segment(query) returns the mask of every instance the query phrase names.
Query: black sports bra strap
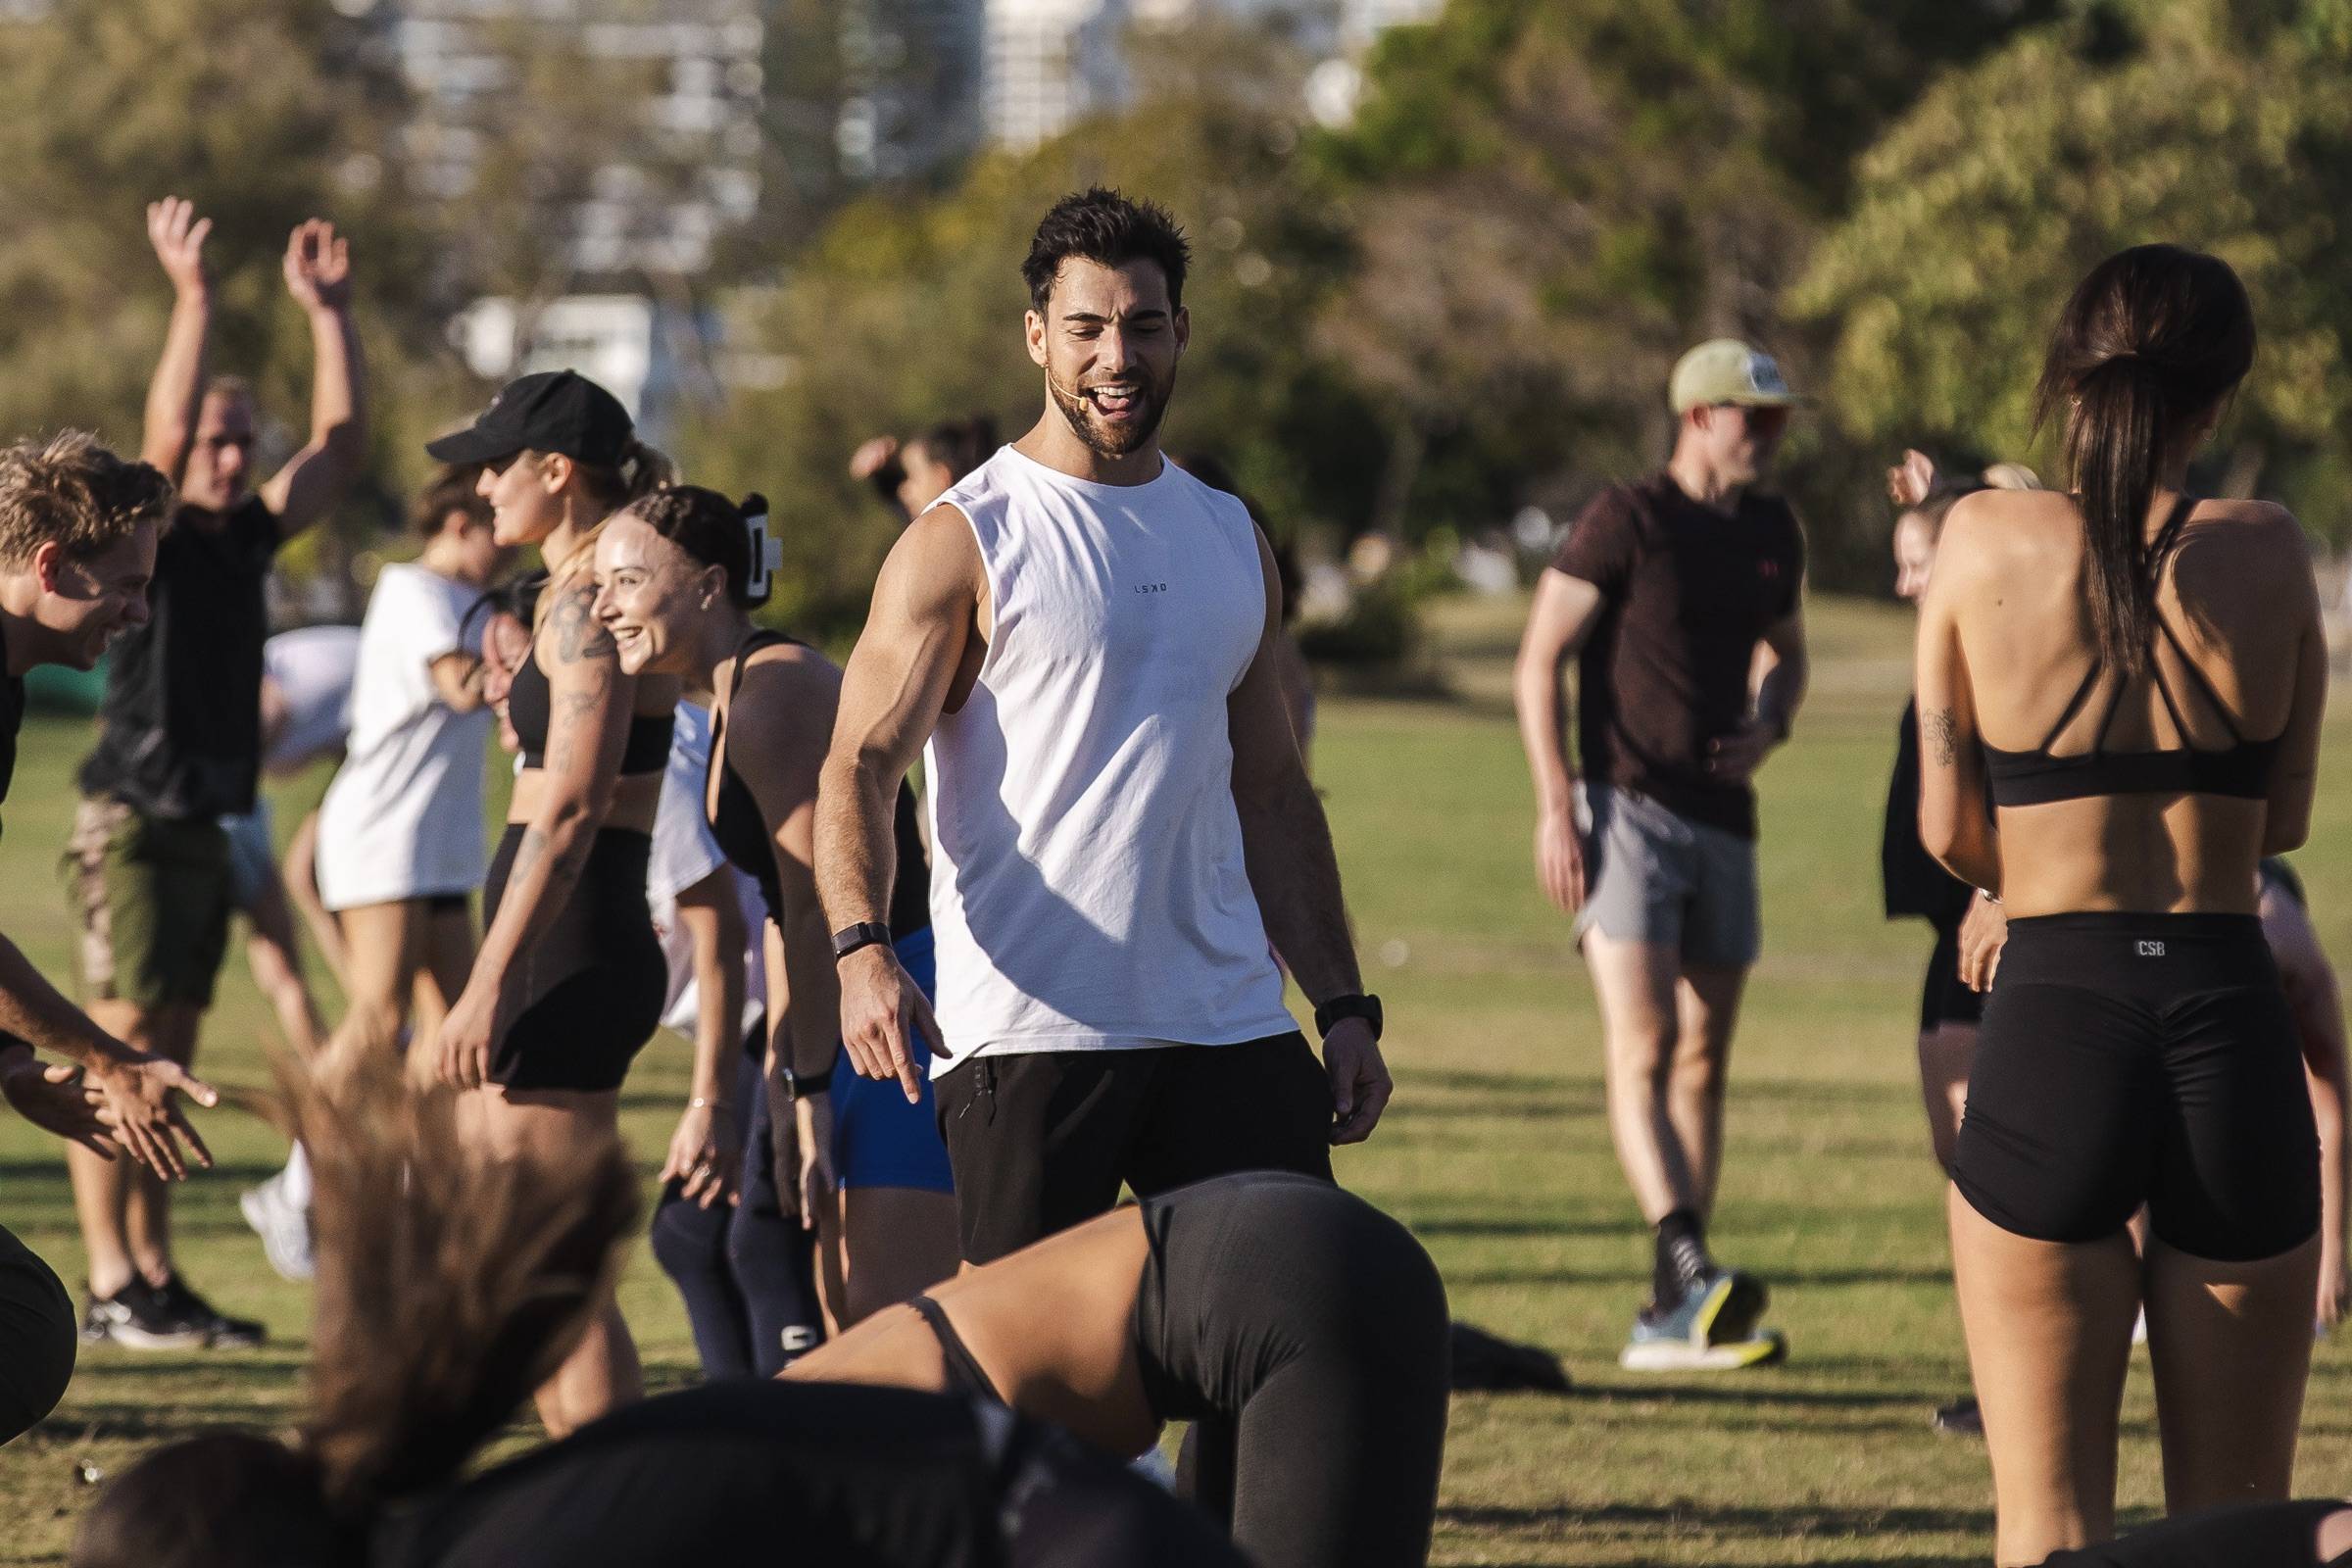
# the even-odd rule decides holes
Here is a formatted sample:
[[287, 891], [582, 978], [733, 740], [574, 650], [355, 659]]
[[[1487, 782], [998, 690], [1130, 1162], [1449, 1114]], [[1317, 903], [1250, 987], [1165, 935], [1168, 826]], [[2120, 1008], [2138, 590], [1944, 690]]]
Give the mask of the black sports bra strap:
[[[2243, 737], [2219, 694], [2160, 612], [2154, 617], [2160, 632], [2176, 653], [2203, 697], [2229, 734], [2233, 745], [2243, 743]], [[2173, 696], [2163, 680], [2159, 666], [2151, 655], [2150, 666], [2170, 708]], [[2188, 744], [2189, 737], [2185, 725], [2180, 725], [2182, 743]], [[2176, 725], [2181, 724], [2177, 708], [2174, 712]]]
[[[2037, 750], [2045, 754], [2050, 754], [2058, 738], [2081, 710], [2103, 671], [2103, 664], [2095, 657], [2085, 674], [2055, 723], [2044, 737]], [[2094, 748], [2100, 743], [2094, 738]]]
[[2179, 498], [2174, 509], [2147, 549], [2144, 560], [2149, 575], [2151, 592], [2161, 574], [2164, 560], [2178, 544], [2196, 498], [2184, 491]]

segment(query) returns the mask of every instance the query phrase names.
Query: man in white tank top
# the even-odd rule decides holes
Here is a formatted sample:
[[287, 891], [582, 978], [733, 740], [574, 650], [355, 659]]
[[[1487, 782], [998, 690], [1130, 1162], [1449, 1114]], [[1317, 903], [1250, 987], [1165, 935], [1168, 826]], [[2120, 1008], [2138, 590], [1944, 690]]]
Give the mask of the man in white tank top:
[[[1269, 649], [1281, 633], [1280, 589], [1271, 554], [1240, 502], [1163, 462], [1156, 436], [1190, 325], [1181, 302], [1188, 247], [1164, 210], [1097, 189], [1066, 198], [1045, 217], [1026, 264], [1028, 353], [1046, 373], [1045, 412], [1030, 432], [975, 469], [911, 525], [882, 568], [869, 622], [849, 664], [818, 805], [816, 873], [839, 957], [844, 1042], [860, 1072], [914, 1088], [928, 1054], [954, 1170], [964, 1258], [981, 1264], [1111, 1207], [1123, 1183], [1147, 1195], [1236, 1170], [1288, 1169], [1330, 1179], [1329, 1145], [1366, 1138], [1390, 1097], [1377, 1001], [1362, 994], [1328, 828], [1305, 774]], [[886, 921], [894, 853], [892, 798], [919, 751], [929, 779], [938, 989], [936, 1015], [893, 956]], [[1321, 1066], [1287, 1011], [1269, 938], [1319, 1010]]]

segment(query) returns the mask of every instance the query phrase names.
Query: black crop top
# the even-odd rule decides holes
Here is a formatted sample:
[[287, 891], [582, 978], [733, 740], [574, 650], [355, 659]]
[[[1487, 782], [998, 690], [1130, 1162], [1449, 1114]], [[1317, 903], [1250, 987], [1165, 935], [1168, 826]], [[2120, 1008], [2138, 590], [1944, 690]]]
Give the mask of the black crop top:
[[[514, 674], [508, 701], [508, 717], [521, 745], [521, 763], [526, 768], [540, 768], [543, 762], [552, 709], [551, 685], [535, 660], [535, 638], [533, 649]], [[667, 713], [632, 715], [618, 771], [621, 776], [660, 774], [666, 768], [674, 724], [674, 713]], [[517, 596], [518, 616], [531, 625], [537, 597], [547, 582], [543, 574], [523, 587]]]
[[[1994, 803], [2009, 808], [2099, 797], [2139, 794], [2196, 794], [2255, 800], [2267, 799], [2275, 758], [2284, 734], [2251, 742], [2241, 737], [2220, 698], [2158, 610], [2153, 614], [2154, 624], [2232, 741], [2228, 748], [2208, 751], [2185, 744], [2189, 726], [2152, 646], [2146, 659], [2149, 676], [2183, 745], [2176, 748], [2130, 752], [2108, 752], [2104, 743], [2131, 681], [2119, 678], [2099, 722], [2090, 752], [2060, 757], [2050, 749], [2082, 708], [2106, 669], [2097, 658], [2042, 742], [2034, 750], [2013, 752], [1984, 746]], [[2176, 546], [2194, 501], [2184, 494], [2148, 550], [2145, 566], [2151, 584], [2160, 578], [2166, 559]]]
[[[782, 896], [770, 834], [754, 794], [735, 766], [731, 750], [722, 755], [723, 719], [714, 715], [712, 746], [713, 764], [723, 766], [715, 802], [709, 807], [712, 837], [731, 863], [757, 880], [770, 919], [782, 924]], [[929, 928], [929, 871], [912, 790], [902, 780], [897, 793], [894, 817], [896, 870], [887, 918], [895, 939]], [[748, 658], [759, 649], [799, 641], [776, 631], [756, 628], [737, 646], [729, 693], [730, 707], [739, 691]]]

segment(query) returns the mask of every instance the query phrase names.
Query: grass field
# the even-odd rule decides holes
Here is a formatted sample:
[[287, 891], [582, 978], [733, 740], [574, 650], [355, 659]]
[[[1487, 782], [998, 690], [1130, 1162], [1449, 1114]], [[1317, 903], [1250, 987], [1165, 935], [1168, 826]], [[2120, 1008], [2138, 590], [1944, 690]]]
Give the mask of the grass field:
[[[1767, 1276], [1793, 1351], [1786, 1366], [1709, 1379], [1637, 1378], [1613, 1363], [1646, 1275], [1646, 1245], [1608, 1148], [1590, 989], [1530, 871], [1531, 805], [1502, 685], [1516, 606], [1445, 606], [1438, 636], [1453, 701], [1331, 700], [1316, 753], [1371, 985], [1387, 997], [1398, 1096], [1373, 1142], [1342, 1155], [1342, 1179], [1408, 1221], [1442, 1265], [1457, 1315], [1557, 1350], [1579, 1384], [1573, 1396], [1462, 1396], [1455, 1403], [1435, 1562], [1446, 1564], [1975, 1563], [1989, 1558], [1990, 1490], [1982, 1446], [1933, 1434], [1930, 1408], [1965, 1390], [1966, 1370], [1947, 1282], [1939, 1185], [1927, 1153], [1910, 1048], [1926, 928], [1880, 919], [1876, 847], [1893, 723], [1905, 691], [1908, 617], [1887, 607], [1823, 602], [1814, 609], [1819, 677], [1797, 739], [1763, 775], [1766, 941], [1733, 1068], [1727, 1192], [1712, 1235], [1721, 1255]], [[0, 1564], [59, 1562], [88, 1490], [75, 1481], [80, 1460], [119, 1466], [144, 1445], [218, 1422], [280, 1422], [296, 1397], [308, 1298], [270, 1274], [234, 1207], [238, 1191], [273, 1169], [283, 1152], [266, 1127], [220, 1113], [205, 1122], [220, 1168], [184, 1188], [177, 1210], [182, 1264], [222, 1305], [267, 1319], [273, 1345], [256, 1352], [143, 1355], [104, 1348], [86, 1355], [63, 1408], [0, 1455]], [[69, 934], [54, 874], [84, 727], [52, 721], [28, 729], [0, 852], [0, 920], [51, 973], [64, 973]], [[14, 1119], [0, 1123], [0, 1216], [73, 1282], [81, 1266], [62, 1161], [55, 1147]], [[2352, 731], [2333, 725], [2313, 848], [2299, 858], [2329, 945], [2345, 953], [2352, 881]], [[2300, 1491], [2352, 1493], [2352, 1355], [2324, 1344], [2311, 1387]], [[622, 1298], [658, 1384], [690, 1378], [693, 1356], [676, 1298], [640, 1248]], [[686, 1048], [664, 1039], [643, 1055], [625, 1098], [629, 1137], [650, 1175], [684, 1092]], [[260, 1083], [262, 1005], [234, 961], [202, 1058], [216, 1083]], [[2131, 1518], [2146, 1518], [2161, 1495], [2144, 1362], [2128, 1399], [2123, 1499]]]

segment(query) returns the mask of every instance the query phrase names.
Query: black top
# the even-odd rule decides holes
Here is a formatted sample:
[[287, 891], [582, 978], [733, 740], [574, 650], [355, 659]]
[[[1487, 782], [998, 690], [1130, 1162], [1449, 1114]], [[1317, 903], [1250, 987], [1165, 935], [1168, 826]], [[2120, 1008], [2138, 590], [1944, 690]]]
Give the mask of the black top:
[[5, 635], [0, 635], [0, 802], [5, 802], [11, 785], [17, 759], [18, 739], [25, 711], [25, 683], [21, 677], [6, 672]]
[[1887, 789], [1882, 850], [1882, 876], [1886, 917], [1920, 916], [1939, 927], [1956, 929], [1965, 914], [1974, 889], [1951, 873], [1926, 850], [1918, 829], [1921, 778], [1916, 698], [1902, 714], [1894, 768]]
[[[531, 651], [513, 677], [509, 697], [508, 717], [521, 746], [521, 763], [526, 768], [542, 767], [552, 710], [552, 691], [547, 675], [537, 666], [535, 631]], [[674, 711], [656, 715], [632, 715], [618, 770], [620, 776], [659, 774], [666, 768], [674, 724]], [[536, 599], [547, 583], [542, 573], [519, 592], [520, 615], [529, 624], [534, 614]]]
[[[2231, 738], [2230, 747], [2207, 752], [2187, 744], [2188, 724], [2152, 644], [2146, 656], [2147, 672], [2182, 743], [2179, 748], [2110, 753], [2104, 743], [2131, 682], [2118, 679], [2087, 753], [2060, 757], [2050, 749], [2081, 710], [2107, 669], [2096, 656], [2058, 719], [2035, 749], [2014, 752], [1984, 746], [1994, 802], [2008, 808], [2091, 798], [2137, 794], [2197, 794], [2259, 800], [2267, 798], [2276, 754], [2284, 734], [2251, 742], [2241, 737], [2219, 696], [2159, 611], [2151, 611], [2155, 628], [2181, 662], [2194, 688]], [[2183, 495], [2146, 552], [2144, 569], [2151, 584], [2160, 577], [2167, 558], [2178, 544], [2194, 499]]]
[[147, 623], [119, 637], [111, 651], [98, 744], [79, 769], [79, 788], [90, 797], [111, 797], [152, 816], [203, 819], [252, 810], [261, 760], [260, 691], [268, 627], [264, 583], [281, 539], [278, 518], [254, 495], [207, 527], [208, 512], [183, 503], [176, 508], [159, 542]]
[[1681, 816], [1751, 839], [1756, 835], [1755, 797], [1749, 784], [1719, 779], [1710, 769], [1710, 744], [1740, 729], [1751, 712], [1749, 679], [1756, 642], [1799, 608], [1805, 550], [1797, 519], [1782, 498], [1747, 489], [1731, 515], [1694, 501], [1663, 471], [1637, 483], [1609, 487], [1581, 513], [1551, 565], [1598, 589], [1602, 607], [1579, 656], [1579, 753], [1583, 769], [1592, 779], [1654, 799]]
[[[713, 714], [712, 758], [723, 767], [714, 804], [706, 788], [710, 826], [716, 844], [734, 866], [757, 879], [770, 920], [783, 924], [782, 896], [770, 833], [753, 791], [735, 767], [731, 750], [722, 755], [723, 717]], [[930, 927], [928, 866], [912, 790], [902, 780], [896, 797], [894, 824], [896, 869], [887, 919], [896, 940]], [[731, 709], [751, 654], [765, 647], [796, 644], [799, 640], [769, 629], [754, 628], [736, 649], [728, 698]]]
[[394, 1516], [377, 1529], [368, 1559], [374, 1568], [634, 1568], [657, 1563], [855, 1565], [864, 1568], [1070, 1568], [1113, 1562], [1147, 1568], [1242, 1568], [1241, 1556], [1214, 1537], [1205, 1517], [1107, 1457], [1044, 1425], [941, 1396], [878, 1387], [747, 1380], [722, 1382], [644, 1400]]

